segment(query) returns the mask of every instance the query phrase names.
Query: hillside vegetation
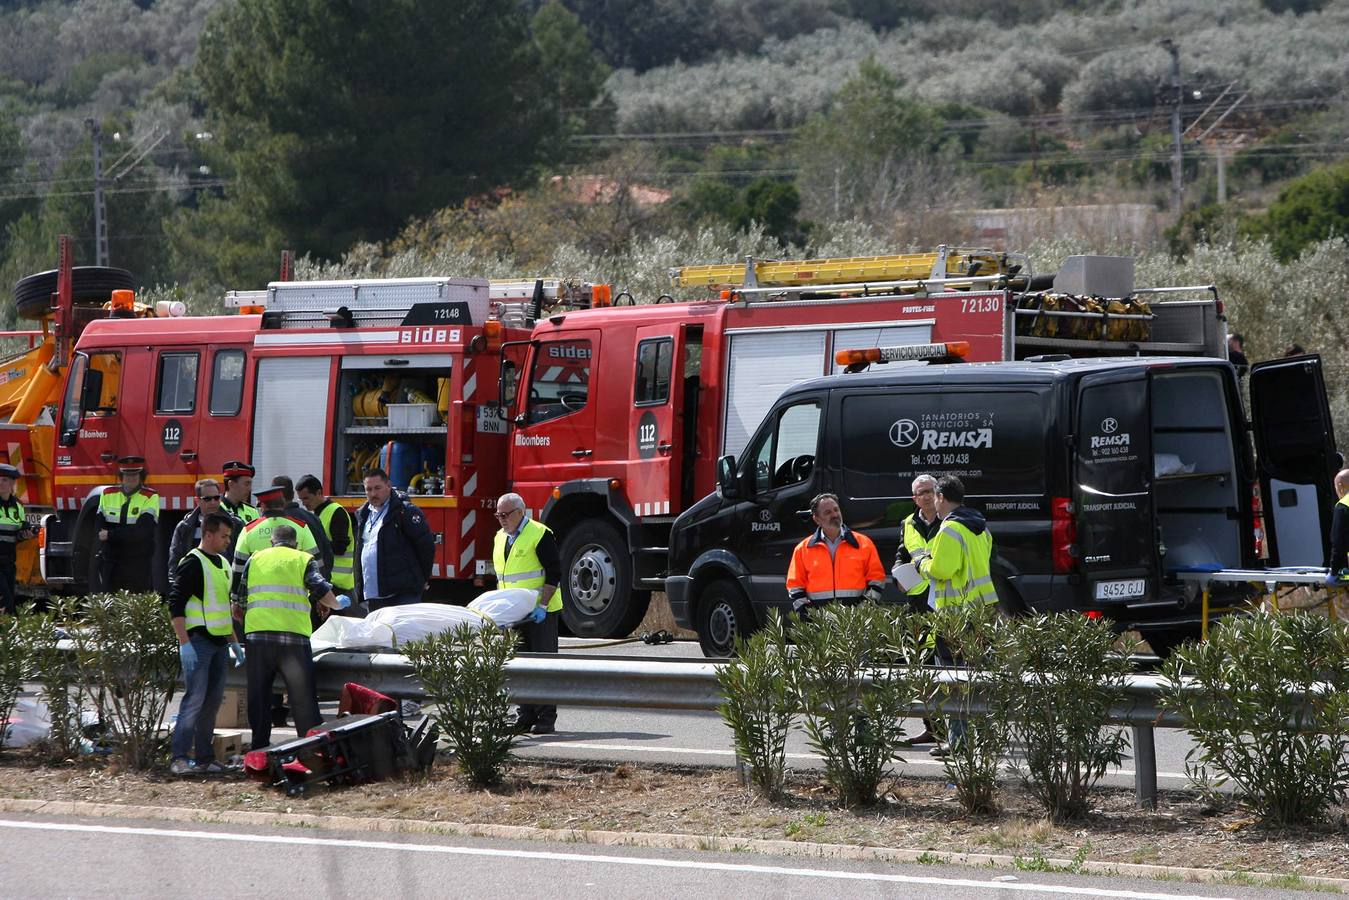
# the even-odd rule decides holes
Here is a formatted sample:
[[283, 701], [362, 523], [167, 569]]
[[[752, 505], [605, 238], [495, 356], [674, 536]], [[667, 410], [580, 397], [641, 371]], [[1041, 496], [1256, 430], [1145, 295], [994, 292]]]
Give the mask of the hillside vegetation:
[[[1149, 212], [1158, 222], [1126, 241], [1090, 226], [1043, 228], [1027, 239], [1041, 269], [1053, 268], [1069, 249], [1136, 254], [1149, 281], [1218, 281], [1257, 356], [1293, 342], [1333, 352], [1343, 339], [1325, 311], [1344, 291], [1349, 211], [1349, 0], [1034, 0], [1013, 4], [973, 0], [482, 0], [327, 3], [314, 0], [13, 0], [0, 4], [0, 281], [53, 266], [56, 234], [75, 234], [79, 263], [95, 260], [92, 126], [99, 126], [111, 263], [133, 270], [154, 296], [179, 295], [201, 310], [214, 307], [223, 288], [256, 288], [273, 277], [282, 248], [307, 256], [306, 270], [370, 273], [559, 274], [614, 282], [650, 300], [667, 289], [666, 266], [755, 255], [872, 253], [988, 239], [969, 210], [1092, 205]], [[1184, 134], [1183, 215], [1171, 213], [1171, 111], [1179, 101]], [[1183, 84], [1174, 89], [1165, 39], [1173, 42]]]

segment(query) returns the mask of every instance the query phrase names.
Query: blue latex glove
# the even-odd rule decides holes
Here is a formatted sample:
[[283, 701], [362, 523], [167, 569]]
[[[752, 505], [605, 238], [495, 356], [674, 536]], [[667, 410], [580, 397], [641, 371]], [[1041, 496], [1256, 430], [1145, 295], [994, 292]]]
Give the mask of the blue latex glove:
[[244, 665], [246, 659], [244, 647], [239, 642], [230, 642], [228, 645], [228, 652], [234, 667], [237, 668]]
[[185, 681], [191, 676], [198, 664], [198, 655], [193, 645], [190, 642], [181, 644], [179, 649], [182, 674]]
[[1328, 586], [1346, 586], [1346, 576], [1349, 576], [1349, 570], [1342, 570], [1337, 572], [1333, 571], [1329, 572], [1324, 583]]
[[528, 617], [533, 624], [541, 624], [546, 618], [547, 612], [545, 607], [537, 604], [531, 611]]
[[338, 603], [336, 609], [343, 610], [350, 608], [352, 604], [351, 598], [344, 594], [335, 596]]

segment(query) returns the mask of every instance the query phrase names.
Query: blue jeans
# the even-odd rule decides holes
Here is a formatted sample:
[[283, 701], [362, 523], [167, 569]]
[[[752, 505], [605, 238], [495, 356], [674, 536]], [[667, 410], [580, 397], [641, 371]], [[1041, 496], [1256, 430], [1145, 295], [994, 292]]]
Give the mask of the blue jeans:
[[[939, 665], [957, 668], [965, 667], [963, 661], [942, 638], [938, 637], [936, 643], [936, 659]], [[948, 738], [948, 746], [954, 749], [963, 743], [966, 731], [966, 722], [963, 718], [948, 716], [947, 720]]]
[[223, 698], [228, 650], [227, 644], [217, 644], [199, 633], [193, 633], [189, 639], [197, 654], [198, 664], [185, 683], [185, 690], [171, 741], [171, 752], [174, 759], [186, 759], [192, 754], [199, 765], [207, 764], [214, 758], [213, 733], [216, 717]]

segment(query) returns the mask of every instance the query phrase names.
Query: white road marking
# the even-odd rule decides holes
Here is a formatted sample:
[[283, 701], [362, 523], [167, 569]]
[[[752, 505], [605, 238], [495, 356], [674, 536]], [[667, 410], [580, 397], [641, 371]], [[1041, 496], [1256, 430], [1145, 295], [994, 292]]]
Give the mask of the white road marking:
[[197, 841], [210, 840], [226, 842], [361, 849], [581, 863], [621, 865], [734, 873], [956, 887], [998, 892], [1029, 891], [1077, 896], [1139, 900], [1233, 900], [1195, 895], [1147, 892], [1024, 882], [1012, 883], [936, 877], [745, 864], [734, 864], [695, 860], [525, 850], [278, 835], [262, 835], [215, 831], [195, 831], [141, 827], [0, 820], [0, 827], [18, 830], [49, 831], [170, 838]]
[[[663, 753], [693, 755], [734, 756], [734, 750], [719, 748], [687, 748], [656, 745], [627, 745], [600, 743], [578, 742], [563, 740], [546, 740], [526, 745], [530, 747], [560, 747], [590, 750], [625, 752]], [[909, 765], [927, 765], [940, 767], [944, 765], [941, 760], [934, 758], [918, 758], [901, 755], [898, 759]], [[785, 755], [790, 758], [818, 761], [822, 758], [818, 754], [789, 752]], [[1158, 778], [1171, 778], [1184, 780], [1189, 777], [1183, 773], [1163, 772], [1157, 772]], [[1111, 774], [1131, 777], [1135, 775], [1134, 770], [1120, 768], [1107, 772]]]

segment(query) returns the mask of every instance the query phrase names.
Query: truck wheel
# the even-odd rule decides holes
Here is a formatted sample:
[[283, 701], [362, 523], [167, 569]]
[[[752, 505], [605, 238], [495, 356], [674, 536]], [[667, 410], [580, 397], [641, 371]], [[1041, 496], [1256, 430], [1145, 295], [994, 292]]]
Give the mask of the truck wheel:
[[564, 600], [562, 615], [565, 624], [574, 635], [582, 637], [625, 637], [641, 622], [650, 600], [650, 591], [634, 591], [632, 584], [632, 561], [626, 542], [615, 527], [605, 520], [586, 520], [566, 532], [561, 547]]
[[738, 584], [729, 579], [719, 579], [707, 585], [696, 599], [696, 613], [695, 624], [701, 649], [705, 656], [711, 658], [726, 658], [734, 655], [736, 638], [748, 638], [755, 629], [755, 623], [751, 609]]
[[[135, 289], [135, 279], [128, 270], [111, 267], [84, 266], [72, 268], [73, 301], [100, 304], [109, 301], [112, 290]], [[16, 310], [21, 318], [39, 319], [47, 315], [50, 309], [52, 295], [57, 292], [58, 270], [49, 270], [24, 277], [15, 284], [14, 299]]]

